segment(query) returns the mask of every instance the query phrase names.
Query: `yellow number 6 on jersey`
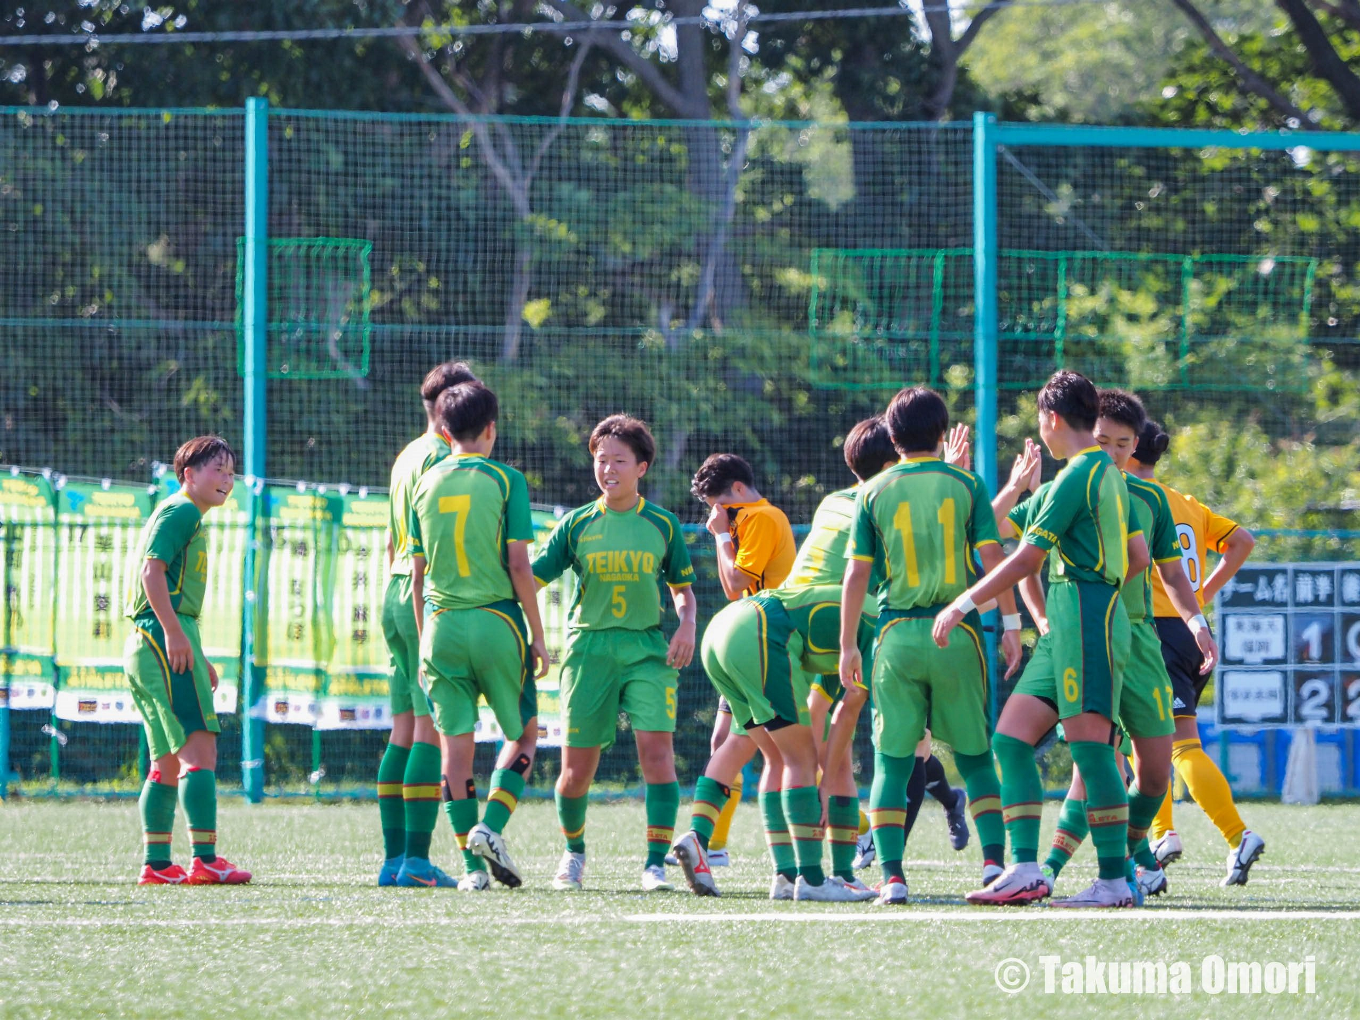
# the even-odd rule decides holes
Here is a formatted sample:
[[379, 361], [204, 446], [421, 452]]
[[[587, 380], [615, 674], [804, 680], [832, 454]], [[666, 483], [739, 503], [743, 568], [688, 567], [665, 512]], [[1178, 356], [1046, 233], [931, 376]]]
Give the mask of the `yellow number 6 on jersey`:
[[1072, 666], [1065, 669], [1063, 676], [1063, 692], [1065, 700], [1070, 703], [1074, 703], [1078, 701], [1080, 696], [1080, 688], [1077, 679], [1077, 672]]

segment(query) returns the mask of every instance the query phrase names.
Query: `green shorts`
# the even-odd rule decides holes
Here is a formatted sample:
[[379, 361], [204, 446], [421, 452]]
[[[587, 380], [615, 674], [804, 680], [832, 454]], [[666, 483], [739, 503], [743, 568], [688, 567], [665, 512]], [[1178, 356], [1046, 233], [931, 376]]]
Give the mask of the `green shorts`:
[[809, 678], [798, 663], [798, 650], [788, 647], [794, 632], [785, 609], [779, 601], [754, 596], [727, 605], [707, 624], [701, 647], [701, 661], [715, 689], [730, 703], [733, 733], [744, 733], [751, 725], [762, 726], [777, 718], [792, 723], [810, 725], [808, 708]]
[[1052, 705], [1061, 720], [1089, 712], [1114, 720], [1118, 718], [1123, 674], [1129, 657], [1130, 629], [1127, 614], [1118, 590], [1111, 586], [1068, 581], [1049, 585], [1048, 598], [1049, 633], [1041, 637], [1013, 693], [1038, 697]]
[[615, 742], [620, 710], [628, 714], [633, 730], [671, 732], [676, 729], [676, 695], [679, 671], [666, 663], [668, 642], [660, 628], [643, 631], [617, 629], [576, 631], [571, 635], [561, 667], [560, 703], [567, 747], [607, 747]]
[[[859, 633], [859, 645], [861, 653], [861, 676], [872, 679], [875, 656], [877, 619], [863, 617]], [[833, 707], [843, 699], [844, 689], [838, 672], [824, 674], [814, 675], [811, 682], [811, 690], [819, 694], [831, 703]], [[861, 685], [867, 690], [868, 684]]]
[[884, 610], [880, 616], [872, 682], [874, 748], [880, 752], [895, 757], [911, 758], [928, 727], [934, 738], [948, 743], [956, 752], [967, 755], [988, 754], [991, 738], [988, 711], [988, 679], [980, 616], [971, 611], [951, 634], [947, 648], [938, 648], [931, 635], [934, 618], [944, 605], [908, 610]]
[[189, 672], [173, 673], [168, 663], [164, 631], [154, 615], [137, 618], [124, 646], [124, 669], [129, 681], [133, 699], [143, 719], [152, 760], [181, 751], [191, 733], [198, 731], [220, 733], [220, 726], [214, 708], [211, 682], [196, 619], [180, 614], [179, 621], [193, 651], [193, 666]]
[[430, 704], [419, 678], [420, 650], [420, 637], [415, 624], [410, 575], [392, 575], [384, 595], [382, 626], [389, 653], [392, 674], [389, 685], [391, 712], [395, 716], [405, 712], [413, 712], [417, 717], [430, 715]]
[[437, 730], [448, 737], [476, 732], [479, 696], [491, 708], [507, 741], [520, 739], [528, 722], [537, 715], [537, 687], [526, 667], [528, 634], [518, 602], [504, 601], [472, 609], [441, 609], [427, 605], [420, 662], [428, 683], [428, 693]]
[[1149, 619], [1131, 624], [1130, 650], [1124, 673], [1119, 705], [1119, 726], [1132, 738], [1149, 738], [1174, 735], [1175, 726], [1173, 710], [1174, 697], [1171, 682], [1162, 655], [1160, 638], [1155, 626]]

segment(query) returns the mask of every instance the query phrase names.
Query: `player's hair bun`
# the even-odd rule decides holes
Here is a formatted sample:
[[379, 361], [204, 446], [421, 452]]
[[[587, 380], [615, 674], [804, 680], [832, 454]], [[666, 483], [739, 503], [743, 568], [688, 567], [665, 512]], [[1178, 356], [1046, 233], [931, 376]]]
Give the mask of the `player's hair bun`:
[[1168, 448], [1170, 441], [1170, 436], [1159, 423], [1149, 418], [1145, 422], [1139, 436], [1139, 442], [1132, 456], [1141, 463], [1154, 466]]

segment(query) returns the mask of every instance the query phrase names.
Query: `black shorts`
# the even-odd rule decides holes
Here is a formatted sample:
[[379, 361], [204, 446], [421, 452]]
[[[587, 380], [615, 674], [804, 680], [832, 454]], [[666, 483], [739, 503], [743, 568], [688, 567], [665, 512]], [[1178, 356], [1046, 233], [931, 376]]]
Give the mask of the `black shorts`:
[[1177, 717], [1195, 716], [1201, 695], [1209, 679], [1209, 675], [1201, 675], [1199, 671], [1204, 659], [1187, 624], [1178, 617], [1156, 617], [1155, 624], [1160, 638], [1162, 654], [1172, 686], [1173, 698], [1173, 715]]

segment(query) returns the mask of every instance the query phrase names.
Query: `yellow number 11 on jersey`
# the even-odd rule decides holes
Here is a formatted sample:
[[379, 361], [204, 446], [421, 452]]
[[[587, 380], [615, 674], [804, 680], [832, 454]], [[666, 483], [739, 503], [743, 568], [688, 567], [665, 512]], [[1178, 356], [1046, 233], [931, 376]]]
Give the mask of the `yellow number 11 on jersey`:
[[[918, 586], [920, 582], [912, 524], [910, 503], [902, 501], [895, 511], [893, 523], [902, 540], [907, 582], [912, 587]], [[937, 520], [942, 525], [944, 533], [945, 568], [945, 584], [956, 584], [957, 568], [956, 563], [954, 501], [953, 497], [942, 500], [937, 515]]]
[[471, 503], [471, 495], [443, 496], [438, 500], [438, 509], [441, 514], [450, 513], [456, 515], [454, 530], [454, 541], [459, 577], [470, 577], [470, 570], [464, 546], [467, 518]]

